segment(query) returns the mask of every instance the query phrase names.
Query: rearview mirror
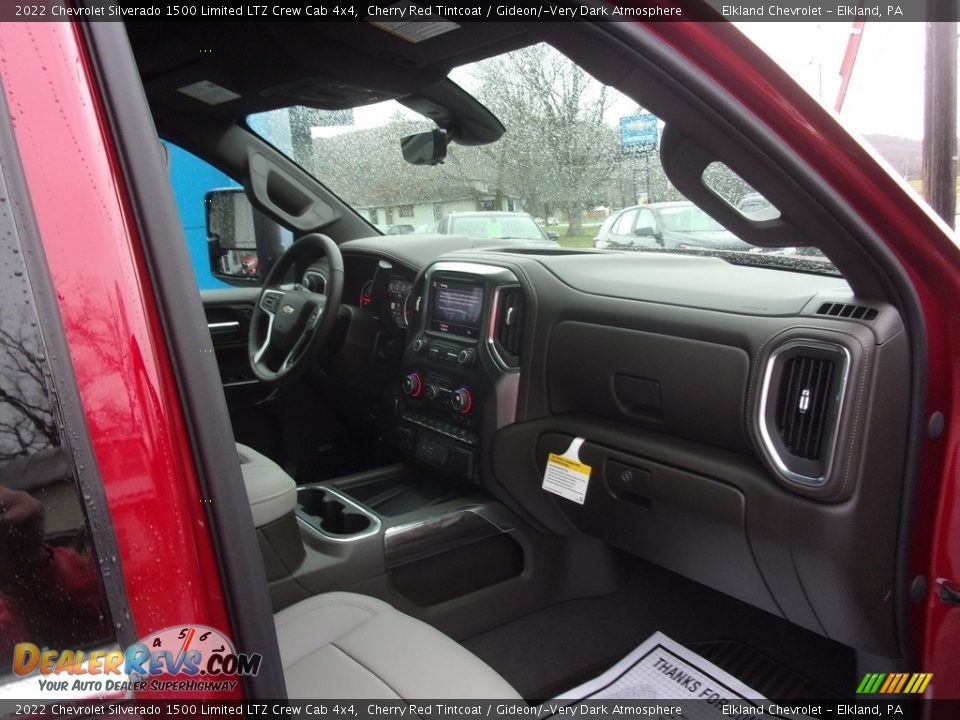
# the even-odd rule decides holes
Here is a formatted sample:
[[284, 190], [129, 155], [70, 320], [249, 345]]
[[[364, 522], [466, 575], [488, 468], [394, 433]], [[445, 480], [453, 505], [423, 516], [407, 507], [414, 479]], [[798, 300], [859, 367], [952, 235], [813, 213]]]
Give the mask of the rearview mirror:
[[233, 280], [257, 280], [259, 276], [259, 262], [252, 206], [242, 188], [228, 188], [208, 191], [204, 198], [208, 247], [211, 272], [215, 277]]
[[447, 131], [438, 128], [433, 130], [409, 135], [401, 139], [401, 148], [404, 159], [410, 164], [419, 165], [435, 165], [443, 162], [447, 154]]

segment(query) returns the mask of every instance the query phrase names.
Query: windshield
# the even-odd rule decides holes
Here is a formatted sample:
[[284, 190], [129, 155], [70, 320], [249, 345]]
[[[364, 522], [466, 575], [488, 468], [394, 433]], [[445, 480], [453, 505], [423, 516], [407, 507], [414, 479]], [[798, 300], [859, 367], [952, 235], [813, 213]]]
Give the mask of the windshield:
[[725, 228], [704, 212], [695, 206], [691, 205], [678, 207], [664, 208], [660, 210], [660, 214], [664, 228], [669, 231], [685, 233], [696, 232], [707, 232], [724, 231]]
[[[326, 185], [377, 230], [401, 243], [413, 233], [440, 233], [578, 248], [715, 254], [735, 262], [835, 273], [834, 266], [815, 249], [759, 249], [726, 232], [723, 227], [678, 192], [661, 167], [658, 150], [664, 124], [630, 98], [603, 84], [548, 45], [540, 44], [453, 69], [448, 77], [486, 106], [507, 128], [500, 140], [484, 145], [449, 144], [446, 159], [437, 165], [411, 165], [402, 158], [400, 138], [436, 128], [436, 123], [393, 100], [342, 110], [330, 111], [294, 106], [248, 116], [248, 126]], [[703, 175], [711, 190], [751, 220], [778, 218], [779, 211], [730, 170], [714, 162]], [[681, 242], [663, 233], [689, 233]]]

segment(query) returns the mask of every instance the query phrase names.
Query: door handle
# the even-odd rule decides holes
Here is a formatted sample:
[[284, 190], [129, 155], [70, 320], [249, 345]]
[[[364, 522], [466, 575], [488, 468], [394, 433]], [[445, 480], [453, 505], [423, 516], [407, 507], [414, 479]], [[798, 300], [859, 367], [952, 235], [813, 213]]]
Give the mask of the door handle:
[[237, 321], [228, 321], [222, 322], [207, 323], [208, 330], [212, 337], [222, 337], [238, 335], [240, 330], [240, 323]]
[[953, 605], [960, 605], [960, 590], [958, 590], [947, 580], [943, 578], [938, 578], [935, 581], [938, 586], [938, 595], [940, 599], [944, 604]]

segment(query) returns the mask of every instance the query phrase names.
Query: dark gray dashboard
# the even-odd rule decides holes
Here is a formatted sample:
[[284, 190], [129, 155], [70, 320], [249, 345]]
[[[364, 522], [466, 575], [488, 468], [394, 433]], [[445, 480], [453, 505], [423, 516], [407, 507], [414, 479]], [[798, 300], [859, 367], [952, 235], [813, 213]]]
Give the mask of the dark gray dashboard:
[[571, 255], [545, 258], [542, 264], [563, 283], [584, 293], [753, 315], [786, 315], [799, 313], [813, 295], [826, 290], [850, 290], [841, 278], [730, 264], [721, 258], [650, 253], [607, 253], [597, 256]]
[[[537, 527], [556, 534], [586, 533], [845, 644], [880, 654], [897, 653], [892, 598], [898, 516], [896, 502], [902, 484], [909, 385], [908, 347], [898, 311], [888, 304], [856, 298], [842, 278], [731, 264], [719, 259], [660, 254], [475, 247], [466, 238], [409, 236], [352, 241], [342, 247], [348, 253], [383, 257], [424, 272], [435, 261], [501, 268], [522, 291], [523, 335], [519, 346], [513, 423], [475, 428], [480, 438], [478, 476], [487, 489], [522, 512]], [[592, 467], [590, 485], [582, 504], [545, 492], [541, 487], [547, 454], [562, 452], [575, 436], [585, 438], [580, 458]], [[496, 332], [496, 300], [487, 310], [483, 336]]]

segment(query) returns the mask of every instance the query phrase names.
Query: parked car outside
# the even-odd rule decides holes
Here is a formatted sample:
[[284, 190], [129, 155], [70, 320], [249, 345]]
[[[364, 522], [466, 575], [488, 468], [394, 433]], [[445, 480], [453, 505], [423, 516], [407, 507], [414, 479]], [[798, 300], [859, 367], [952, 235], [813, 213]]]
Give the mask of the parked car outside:
[[441, 234], [452, 234], [489, 239], [517, 240], [522, 242], [558, 245], [555, 234], [548, 234], [543, 231], [530, 214], [524, 212], [478, 211], [474, 212], [451, 213], [440, 221], [437, 232]]
[[634, 250], [656, 248], [705, 248], [721, 250], [748, 251], [753, 247], [738, 238], [691, 202], [687, 201], [675, 201], [632, 206], [610, 215], [603, 223], [594, 241], [594, 247], [602, 249], [627, 249]]

